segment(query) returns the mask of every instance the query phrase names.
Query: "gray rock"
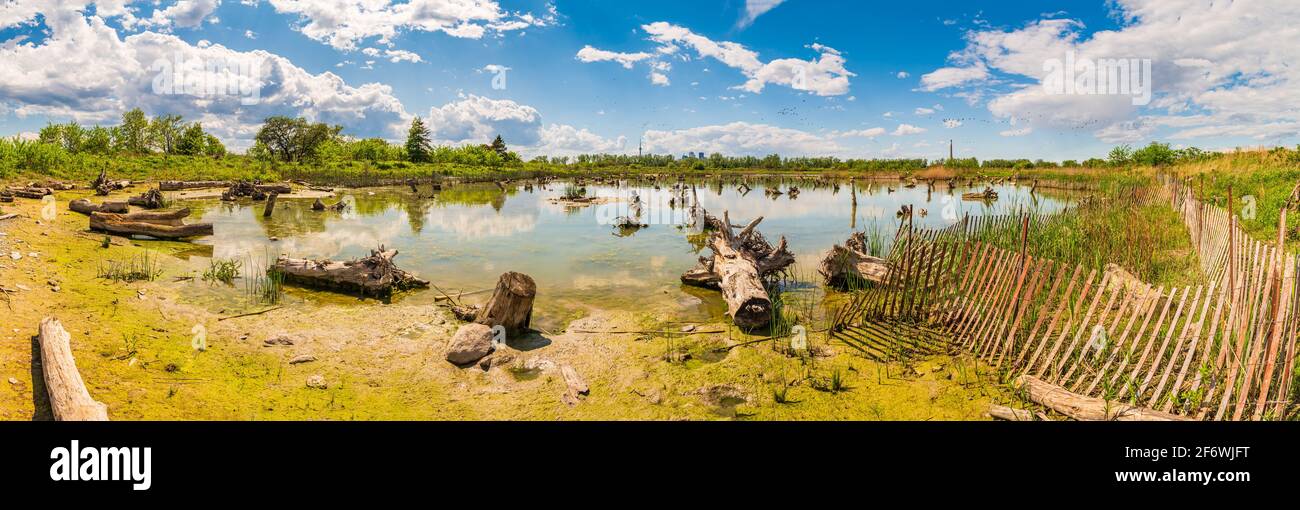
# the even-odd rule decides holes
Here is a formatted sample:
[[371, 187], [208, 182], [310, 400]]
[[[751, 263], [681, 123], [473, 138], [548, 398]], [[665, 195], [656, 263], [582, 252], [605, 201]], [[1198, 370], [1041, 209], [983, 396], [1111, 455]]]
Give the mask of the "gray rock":
[[466, 365], [474, 362], [489, 354], [493, 350], [492, 341], [493, 337], [491, 328], [485, 325], [471, 323], [460, 327], [452, 338], [446, 354], [446, 360], [456, 365]]
[[317, 360], [316, 356], [305, 354], [294, 357], [287, 362], [290, 364], [298, 364], [312, 362]]
[[264, 340], [264, 344], [268, 346], [287, 346], [294, 345], [294, 340], [286, 334], [280, 334]]
[[318, 373], [307, 378], [306, 383], [307, 387], [315, 389], [327, 389], [327, 383], [324, 377]]

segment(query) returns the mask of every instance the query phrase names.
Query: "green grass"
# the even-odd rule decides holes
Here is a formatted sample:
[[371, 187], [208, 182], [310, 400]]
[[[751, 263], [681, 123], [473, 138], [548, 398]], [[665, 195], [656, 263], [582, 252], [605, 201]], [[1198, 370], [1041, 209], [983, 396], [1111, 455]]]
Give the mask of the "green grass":
[[[1190, 236], [1178, 213], [1160, 201], [1140, 199], [1135, 188], [1107, 195], [1103, 194], [1044, 221], [1036, 228], [1031, 228], [1024, 242], [1032, 255], [1061, 263], [1078, 264], [1100, 271], [1109, 263], [1118, 264], [1143, 281], [1156, 285], [1184, 285], [1199, 282], [1200, 274]], [[1010, 250], [1019, 250], [1021, 242], [1020, 226], [977, 232], [976, 239]]]
[[233, 280], [238, 277], [242, 266], [240, 261], [232, 259], [222, 259], [214, 258], [209, 263], [208, 269], [203, 273], [202, 278], [204, 281], [225, 283], [226, 284], [233, 284]]
[[134, 256], [129, 259], [121, 260], [109, 259], [100, 262], [97, 272], [99, 278], [120, 282], [152, 281], [161, 274], [161, 268], [156, 256], [151, 255], [148, 250], [144, 250], [139, 256]]

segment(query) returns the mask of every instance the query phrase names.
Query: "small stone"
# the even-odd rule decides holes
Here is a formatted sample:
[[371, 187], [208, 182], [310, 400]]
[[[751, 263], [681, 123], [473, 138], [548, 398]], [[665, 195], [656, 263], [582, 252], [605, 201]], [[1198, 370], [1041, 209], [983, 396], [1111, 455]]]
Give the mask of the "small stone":
[[51, 287], [51, 291], [54, 292], [58, 292], [61, 290], [60, 286], [56, 285], [55, 285]]
[[307, 387], [315, 389], [327, 389], [327, 384], [325, 379], [321, 374], [316, 374], [307, 378], [306, 383]]
[[37, 252], [30, 252], [29, 251], [28, 256], [32, 258], [37, 258], [39, 257], [39, 253]]
[[311, 355], [304, 354], [296, 356], [289, 360], [288, 364], [298, 364], [312, 362], [316, 361], [318, 359], [316, 357]]
[[264, 344], [267, 346], [287, 346], [294, 345], [294, 340], [286, 334], [281, 334], [264, 340]]
[[13, 377], [9, 377], [8, 380], [9, 384], [14, 385], [15, 385], [19, 384], [19, 380]]
[[10, 256], [11, 259], [16, 261], [21, 259], [22, 258], [22, 254], [20, 252], [16, 251], [11, 251]]
[[681, 328], [681, 332], [685, 333], [689, 333], [695, 331], [697, 326], [693, 325], [686, 325]]
[[274, 236], [273, 236], [268, 239], [273, 242], [279, 241], [279, 238]]

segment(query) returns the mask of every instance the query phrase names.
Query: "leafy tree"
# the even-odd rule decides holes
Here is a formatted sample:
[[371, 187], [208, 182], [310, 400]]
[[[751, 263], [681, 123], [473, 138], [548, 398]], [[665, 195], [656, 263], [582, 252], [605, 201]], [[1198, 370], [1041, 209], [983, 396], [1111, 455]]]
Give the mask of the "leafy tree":
[[206, 142], [204, 150], [205, 154], [212, 157], [217, 158], [223, 157], [226, 153], [226, 149], [222, 142], [215, 136], [207, 133], [206, 138]]
[[1128, 145], [1121, 145], [1111, 150], [1108, 156], [1108, 161], [1113, 165], [1117, 166], [1127, 164], [1130, 162], [1132, 155], [1132, 148]]
[[[420, 163], [429, 161], [431, 149], [430, 131], [421, 118], [417, 116], [413, 120], [408, 132], [408, 137], [405, 146], [407, 158], [410, 162]], [[504, 148], [504, 143], [499, 135], [494, 143], [494, 146], [499, 141]]]
[[167, 154], [172, 154], [176, 153], [176, 146], [181, 134], [182, 128], [181, 129], [182, 116], [171, 114], [156, 116], [150, 123], [148, 129], [148, 138], [150, 145]]
[[100, 126], [95, 126], [87, 131], [81, 150], [86, 153], [99, 154], [103, 155], [112, 152], [112, 148], [113, 130]]
[[62, 125], [53, 123], [49, 123], [39, 131], [38, 138], [38, 142], [53, 145], [62, 145]]
[[292, 118], [281, 116], [267, 118], [255, 138], [258, 143], [262, 144], [270, 157], [284, 161], [295, 162], [316, 157], [321, 146], [330, 140], [336, 140], [342, 130], [341, 126], [329, 126], [323, 123], [311, 123], [303, 118]]
[[114, 143], [117, 150], [132, 154], [144, 154], [149, 152], [148, 143], [148, 132], [149, 124], [142, 110], [136, 108], [124, 113], [121, 124], [114, 129]]
[[73, 121], [64, 125], [61, 131], [61, 144], [69, 153], [77, 153], [82, 150], [82, 146], [86, 132], [77, 122]]
[[1169, 144], [1152, 142], [1145, 147], [1133, 152], [1131, 159], [1135, 164], [1147, 166], [1156, 166], [1169, 165], [1176, 162], [1176, 153], [1171, 148]]
[[204, 132], [200, 123], [196, 122], [186, 126], [176, 143], [175, 151], [177, 154], [194, 156], [204, 154], [207, 148], [207, 136]]

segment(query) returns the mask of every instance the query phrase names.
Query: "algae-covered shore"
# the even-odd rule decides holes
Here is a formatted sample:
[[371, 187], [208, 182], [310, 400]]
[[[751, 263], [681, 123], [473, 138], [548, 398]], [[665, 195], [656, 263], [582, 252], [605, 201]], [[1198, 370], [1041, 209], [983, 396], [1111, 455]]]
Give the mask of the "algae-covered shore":
[[[892, 363], [868, 359], [816, 332], [810, 338], [817, 356], [788, 356], [770, 341], [726, 349], [750, 339], [719, 318], [684, 324], [672, 316], [671, 304], [658, 301], [642, 309], [586, 307], [568, 309], [494, 355], [490, 368], [459, 368], [444, 361], [445, 347], [460, 321], [432, 299], [360, 300], [292, 288], [279, 305], [259, 303], [236, 288], [206, 292], [202, 274], [212, 247], [190, 243], [108, 237], [87, 230], [87, 217], [66, 210], [68, 201], [90, 195], [87, 191], [57, 192], [53, 220], [43, 219], [41, 201], [19, 199], [3, 209], [20, 216], [0, 222], [0, 284], [5, 290], [5, 320], [0, 342], [0, 418], [8, 420], [50, 419], [34, 335], [42, 317], [58, 317], [70, 333], [77, 366], [92, 396], [107, 405], [111, 420], [310, 420], [651, 419], [655, 420], [798, 419], [982, 420], [990, 402], [1004, 398], [995, 379], [971, 359], [933, 356]], [[573, 406], [562, 401], [565, 385], [558, 368], [571, 365], [590, 385], [589, 394]], [[108, 266], [146, 261], [153, 278], [127, 282], [101, 277]], [[107, 199], [124, 199], [131, 191], [119, 191]]]

